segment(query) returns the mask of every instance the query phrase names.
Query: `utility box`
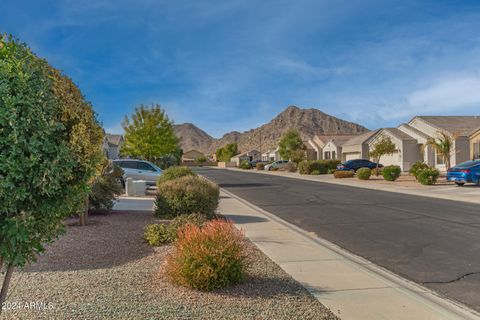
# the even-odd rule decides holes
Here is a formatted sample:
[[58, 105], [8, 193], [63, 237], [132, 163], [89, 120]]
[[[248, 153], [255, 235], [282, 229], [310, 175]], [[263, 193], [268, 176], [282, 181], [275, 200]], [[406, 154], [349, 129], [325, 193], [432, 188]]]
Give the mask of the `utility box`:
[[142, 180], [137, 180], [133, 182], [134, 195], [137, 196], [145, 196], [146, 192], [146, 181]]
[[125, 192], [127, 196], [134, 196], [135, 194], [134, 186], [133, 182], [134, 182], [132, 178], [127, 178], [125, 182]]

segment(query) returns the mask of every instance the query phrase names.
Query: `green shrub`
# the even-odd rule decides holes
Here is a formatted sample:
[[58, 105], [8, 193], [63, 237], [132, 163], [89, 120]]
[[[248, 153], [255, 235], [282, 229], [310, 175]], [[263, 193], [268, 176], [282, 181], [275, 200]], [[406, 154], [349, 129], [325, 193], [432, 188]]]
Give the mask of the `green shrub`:
[[265, 164], [263, 163], [256, 163], [256, 170], [264, 170], [265, 168]]
[[427, 164], [422, 161], [418, 161], [413, 164], [409, 171], [409, 173], [413, 175], [417, 180], [418, 182], [418, 176], [420, 172], [426, 169], [428, 169], [430, 168]]
[[436, 183], [440, 173], [436, 168], [430, 168], [430, 167], [417, 172], [417, 180], [423, 185], [432, 185]]
[[335, 169], [328, 169], [327, 172], [327, 174], [332, 174], [337, 170]]
[[314, 170], [309, 174], [314, 175], [320, 175], [321, 173], [321, 172], [317, 170]]
[[364, 168], [359, 168], [356, 172], [358, 179], [363, 180], [368, 180], [370, 177], [372, 173], [370, 168], [362, 167]]
[[385, 180], [390, 181], [395, 181], [400, 176], [401, 172], [401, 168], [399, 166], [393, 165], [383, 167], [382, 174]]
[[207, 158], [204, 156], [200, 156], [202, 157], [199, 157], [196, 159], [195, 160], [196, 163], [200, 165], [206, 162], [207, 162]]
[[89, 195], [89, 211], [102, 212], [108, 212], [112, 209], [116, 198], [123, 193], [123, 188], [121, 184], [121, 179], [124, 173], [121, 168], [112, 162], [105, 161], [105, 163], [99, 176], [95, 177]]
[[350, 178], [354, 176], [354, 172], [352, 171], [338, 170], [334, 172], [334, 177], [337, 178]]
[[196, 174], [189, 168], [185, 166], [172, 166], [163, 171], [161, 176], [157, 179], [157, 187], [159, 187], [162, 183], [186, 176], [196, 176]]
[[288, 162], [282, 169], [283, 171], [292, 172], [296, 172], [297, 170], [297, 165], [293, 162]]
[[299, 162], [298, 166], [298, 170], [300, 174], [304, 175], [305, 174], [311, 174], [310, 165], [310, 161], [306, 160], [302, 160], [304, 161]]
[[[371, 171], [371, 175], [377, 175], [377, 168], [372, 168]], [[383, 171], [383, 167], [378, 167], [378, 174], [381, 175]]]
[[166, 224], [151, 224], [146, 226], [144, 230], [144, 239], [152, 246], [158, 246], [169, 243], [173, 242], [177, 239], [178, 235], [178, 230], [188, 224], [194, 224], [192, 225], [202, 226], [207, 220], [205, 216], [197, 213], [194, 213], [189, 215], [180, 215], [173, 219], [170, 223]]
[[198, 213], [202, 214], [209, 218], [213, 217], [219, 201], [219, 189], [217, 185], [210, 182], [203, 177], [193, 176], [185, 176], [173, 180], [164, 182], [158, 186], [158, 190], [155, 202], [156, 207], [155, 212], [156, 216], [161, 217], [170, 218], [185, 214]]
[[249, 161], [245, 160], [241, 162], [239, 167], [242, 169], [246, 169], [245, 170], [251, 169], [251, 163], [250, 165]]
[[169, 280], [177, 284], [204, 291], [209, 291], [222, 288], [242, 282], [245, 278], [249, 264], [246, 240], [243, 233], [234, 227], [233, 223], [220, 220], [214, 220], [207, 223], [202, 227], [190, 224], [179, 230], [177, 241], [174, 244], [174, 249], [166, 258], [165, 272]]

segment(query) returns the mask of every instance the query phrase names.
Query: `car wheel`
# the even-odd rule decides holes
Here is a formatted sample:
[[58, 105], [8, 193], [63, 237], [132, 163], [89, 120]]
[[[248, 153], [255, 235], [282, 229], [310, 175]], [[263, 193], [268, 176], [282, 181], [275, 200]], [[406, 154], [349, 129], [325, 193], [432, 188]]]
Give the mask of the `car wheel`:
[[462, 186], [466, 183], [463, 182], [455, 182], [457, 186]]

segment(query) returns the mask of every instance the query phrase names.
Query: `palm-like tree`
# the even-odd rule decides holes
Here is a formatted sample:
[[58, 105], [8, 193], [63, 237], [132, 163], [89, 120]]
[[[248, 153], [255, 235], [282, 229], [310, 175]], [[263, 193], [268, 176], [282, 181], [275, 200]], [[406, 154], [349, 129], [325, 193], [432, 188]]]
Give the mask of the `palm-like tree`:
[[453, 139], [450, 135], [445, 132], [438, 132], [438, 138], [431, 138], [427, 140], [427, 145], [431, 146], [435, 150], [436, 154], [442, 157], [444, 161], [447, 171], [450, 167], [450, 158], [453, 148]]

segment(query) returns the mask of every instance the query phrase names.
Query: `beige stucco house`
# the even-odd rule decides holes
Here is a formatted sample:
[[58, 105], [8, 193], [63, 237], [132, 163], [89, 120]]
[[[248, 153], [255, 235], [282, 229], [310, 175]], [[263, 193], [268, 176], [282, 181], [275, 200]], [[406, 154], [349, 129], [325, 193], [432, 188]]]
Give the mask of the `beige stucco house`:
[[[371, 150], [378, 141], [383, 137], [388, 137], [395, 145], [395, 153], [388, 155], [383, 155], [380, 159], [380, 163], [384, 165], [398, 165], [404, 171], [408, 171], [414, 163], [421, 159], [421, 154], [419, 146], [416, 139], [398, 128], [383, 128], [378, 130], [376, 134], [371, 137], [368, 141], [369, 150]], [[378, 161], [378, 159], [370, 159], [373, 161]]]
[[275, 161], [282, 160], [280, 155], [279, 153], [279, 149], [277, 146], [277, 148], [273, 150], [269, 150], [264, 153], [262, 153], [261, 158], [261, 160], [267, 162], [271, 162]]
[[261, 160], [261, 153], [257, 150], [251, 150], [246, 152], [245, 152], [232, 157], [230, 161], [236, 163], [237, 166], [241, 166], [239, 165], [244, 161], [248, 161]]
[[323, 148], [323, 154], [322, 159], [327, 160], [333, 159], [342, 160], [342, 148], [345, 143], [354, 137], [355, 136], [334, 136], [327, 142]]
[[[407, 124], [421, 132], [430, 138], [437, 138], [440, 132], [447, 133], [453, 140], [453, 149], [450, 156], [450, 161], [452, 166], [471, 159], [472, 155], [471, 148], [472, 143], [471, 142], [472, 132], [480, 127], [480, 116], [416, 116]], [[432, 149], [428, 149], [422, 154], [425, 162], [431, 165], [434, 165], [441, 170], [445, 170], [444, 160]], [[421, 141], [417, 141], [421, 144]]]
[[480, 126], [479, 128], [473, 131], [470, 136], [470, 159], [480, 159]]
[[120, 156], [120, 150], [124, 142], [124, 138], [122, 135], [118, 134], [106, 134], [104, 138], [103, 145], [104, 152], [108, 159], [113, 160], [118, 159]]
[[360, 159], [369, 159], [369, 147], [368, 143], [371, 138], [379, 131], [377, 130], [374, 131], [370, 131], [361, 135], [355, 136], [344, 143], [342, 147], [342, 155], [341, 159], [343, 163], [344, 162], [349, 160]]
[[194, 149], [192, 149], [182, 154], [182, 162], [195, 162], [198, 158], [205, 157], [204, 153]]
[[[313, 157], [313, 151], [315, 154], [316, 158], [311, 159], [324, 160], [331, 159], [334, 152], [336, 156], [332, 158], [335, 159], [341, 159], [341, 148], [343, 144], [354, 136], [348, 135], [315, 135], [314, 137], [305, 142], [307, 149], [311, 149], [311, 157]], [[328, 151], [323, 149], [328, 145]], [[336, 143], [329, 143], [333, 140]]]

